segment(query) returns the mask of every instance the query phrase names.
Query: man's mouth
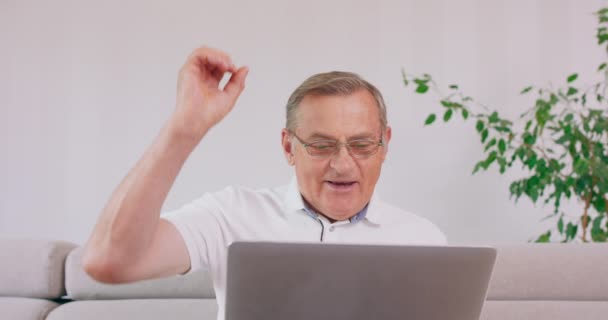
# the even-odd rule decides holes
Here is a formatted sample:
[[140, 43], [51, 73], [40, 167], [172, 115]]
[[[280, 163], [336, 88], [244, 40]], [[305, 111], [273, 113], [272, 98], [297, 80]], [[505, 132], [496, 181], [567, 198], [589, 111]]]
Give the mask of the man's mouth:
[[325, 182], [333, 189], [339, 191], [349, 191], [354, 187], [357, 182], [355, 181], [338, 181], [326, 180]]

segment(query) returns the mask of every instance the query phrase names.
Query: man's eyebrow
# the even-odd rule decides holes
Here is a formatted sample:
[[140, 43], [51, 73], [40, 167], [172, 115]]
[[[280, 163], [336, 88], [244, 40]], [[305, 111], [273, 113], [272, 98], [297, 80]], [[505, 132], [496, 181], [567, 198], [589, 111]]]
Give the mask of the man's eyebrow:
[[[376, 138], [376, 135], [370, 132], [366, 133], [360, 133], [349, 137], [347, 141], [355, 140], [368, 139], [372, 139]], [[317, 132], [315, 132], [308, 136], [308, 139], [316, 139], [331, 140], [335, 141], [339, 139], [336, 139], [336, 138], [329, 135]]]
[[355, 140], [368, 139], [372, 139], [376, 138], [376, 135], [372, 133], [363, 133], [359, 134], [349, 137], [349, 140]]
[[315, 132], [308, 136], [308, 139], [315, 139], [332, 140], [336, 140], [335, 138], [328, 135], [321, 133]]

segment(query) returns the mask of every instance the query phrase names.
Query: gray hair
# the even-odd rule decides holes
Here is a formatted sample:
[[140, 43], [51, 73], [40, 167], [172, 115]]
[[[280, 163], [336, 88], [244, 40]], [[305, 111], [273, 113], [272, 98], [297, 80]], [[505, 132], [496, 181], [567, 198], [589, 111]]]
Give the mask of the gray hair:
[[386, 106], [379, 90], [374, 86], [355, 73], [338, 71], [315, 74], [304, 81], [291, 95], [288, 100], [286, 108], [286, 129], [293, 131], [296, 127], [296, 112], [299, 105], [304, 98], [309, 95], [348, 95], [360, 90], [367, 90], [374, 98], [378, 108], [381, 127], [382, 129], [386, 128], [387, 124]]

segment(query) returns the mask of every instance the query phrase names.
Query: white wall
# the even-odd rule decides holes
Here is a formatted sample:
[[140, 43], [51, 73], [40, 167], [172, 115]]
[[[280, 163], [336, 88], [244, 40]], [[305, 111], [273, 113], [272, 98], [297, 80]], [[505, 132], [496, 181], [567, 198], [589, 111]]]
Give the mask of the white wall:
[[306, 77], [317, 72], [339, 69], [358, 72], [384, 91], [394, 135], [378, 191], [385, 200], [425, 216], [440, 225], [453, 243], [522, 243], [545, 229], [538, 220], [551, 209], [533, 206], [525, 199], [516, 205], [508, 198], [508, 184], [517, 174], [501, 176], [494, 172], [470, 176], [471, 169], [482, 153], [471, 123], [454, 123], [423, 128], [424, 117], [437, 108], [432, 98], [416, 96], [401, 85], [400, 67], [414, 73], [430, 72], [442, 83], [458, 82], [468, 93], [505, 114], [516, 115], [532, 103], [517, 96], [520, 89], [529, 84], [559, 83], [572, 71], [581, 71], [580, 80], [590, 82], [595, 78], [594, 69], [605, 56], [594, 40], [596, 23], [593, 14], [605, 1], [556, 0], [478, 1], [466, 0], [350, 1], [34, 1], [1, 0], [0, 13], [0, 236], [58, 238], [83, 244], [111, 192], [149, 144], [173, 109], [177, 72], [190, 50], [204, 43], [227, 50], [237, 62], [250, 65], [249, 83], [235, 110], [206, 137], [187, 162], [165, 204], [166, 209], [175, 208], [207, 191], [216, 190], [226, 185], [271, 186], [287, 182], [292, 174], [280, 153], [280, 131], [284, 123], [284, 104], [291, 91]]

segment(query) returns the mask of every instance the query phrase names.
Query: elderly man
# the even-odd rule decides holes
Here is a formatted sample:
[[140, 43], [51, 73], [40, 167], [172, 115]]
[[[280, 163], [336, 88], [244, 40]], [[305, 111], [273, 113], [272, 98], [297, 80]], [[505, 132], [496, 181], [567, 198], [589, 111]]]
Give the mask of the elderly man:
[[[227, 248], [231, 242], [248, 240], [392, 244], [445, 244], [445, 236], [429, 221], [382, 202], [373, 194], [391, 138], [391, 128], [387, 125], [385, 105], [380, 93], [374, 86], [352, 73], [334, 72], [315, 75], [308, 79], [293, 92], [287, 104], [287, 123], [282, 132], [282, 147], [288, 164], [295, 168], [295, 178], [286, 186], [273, 189], [256, 190], [232, 187], [213, 193], [209, 193], [160, 219], [160, 209], [181, 167], [191, 152], [210, 129], [229, 113], [243, 89], [248, 71], [247, 67], [237, 68], [225, 52], [205, 47], [196, 50], [189, 56], [179, 75], [176, 109], [152, 145], [115, 191], [104, 210], [86, 246], [83, 261], [84, 268], [93, 277], [104, 282], [119, 283], [186, 273], [202, 268], [208, 270], [212, 276], [222, 319], [225, 293]], [[230, 79], [222, 90], [218, 84], [226, 72], [232, 73]]]

